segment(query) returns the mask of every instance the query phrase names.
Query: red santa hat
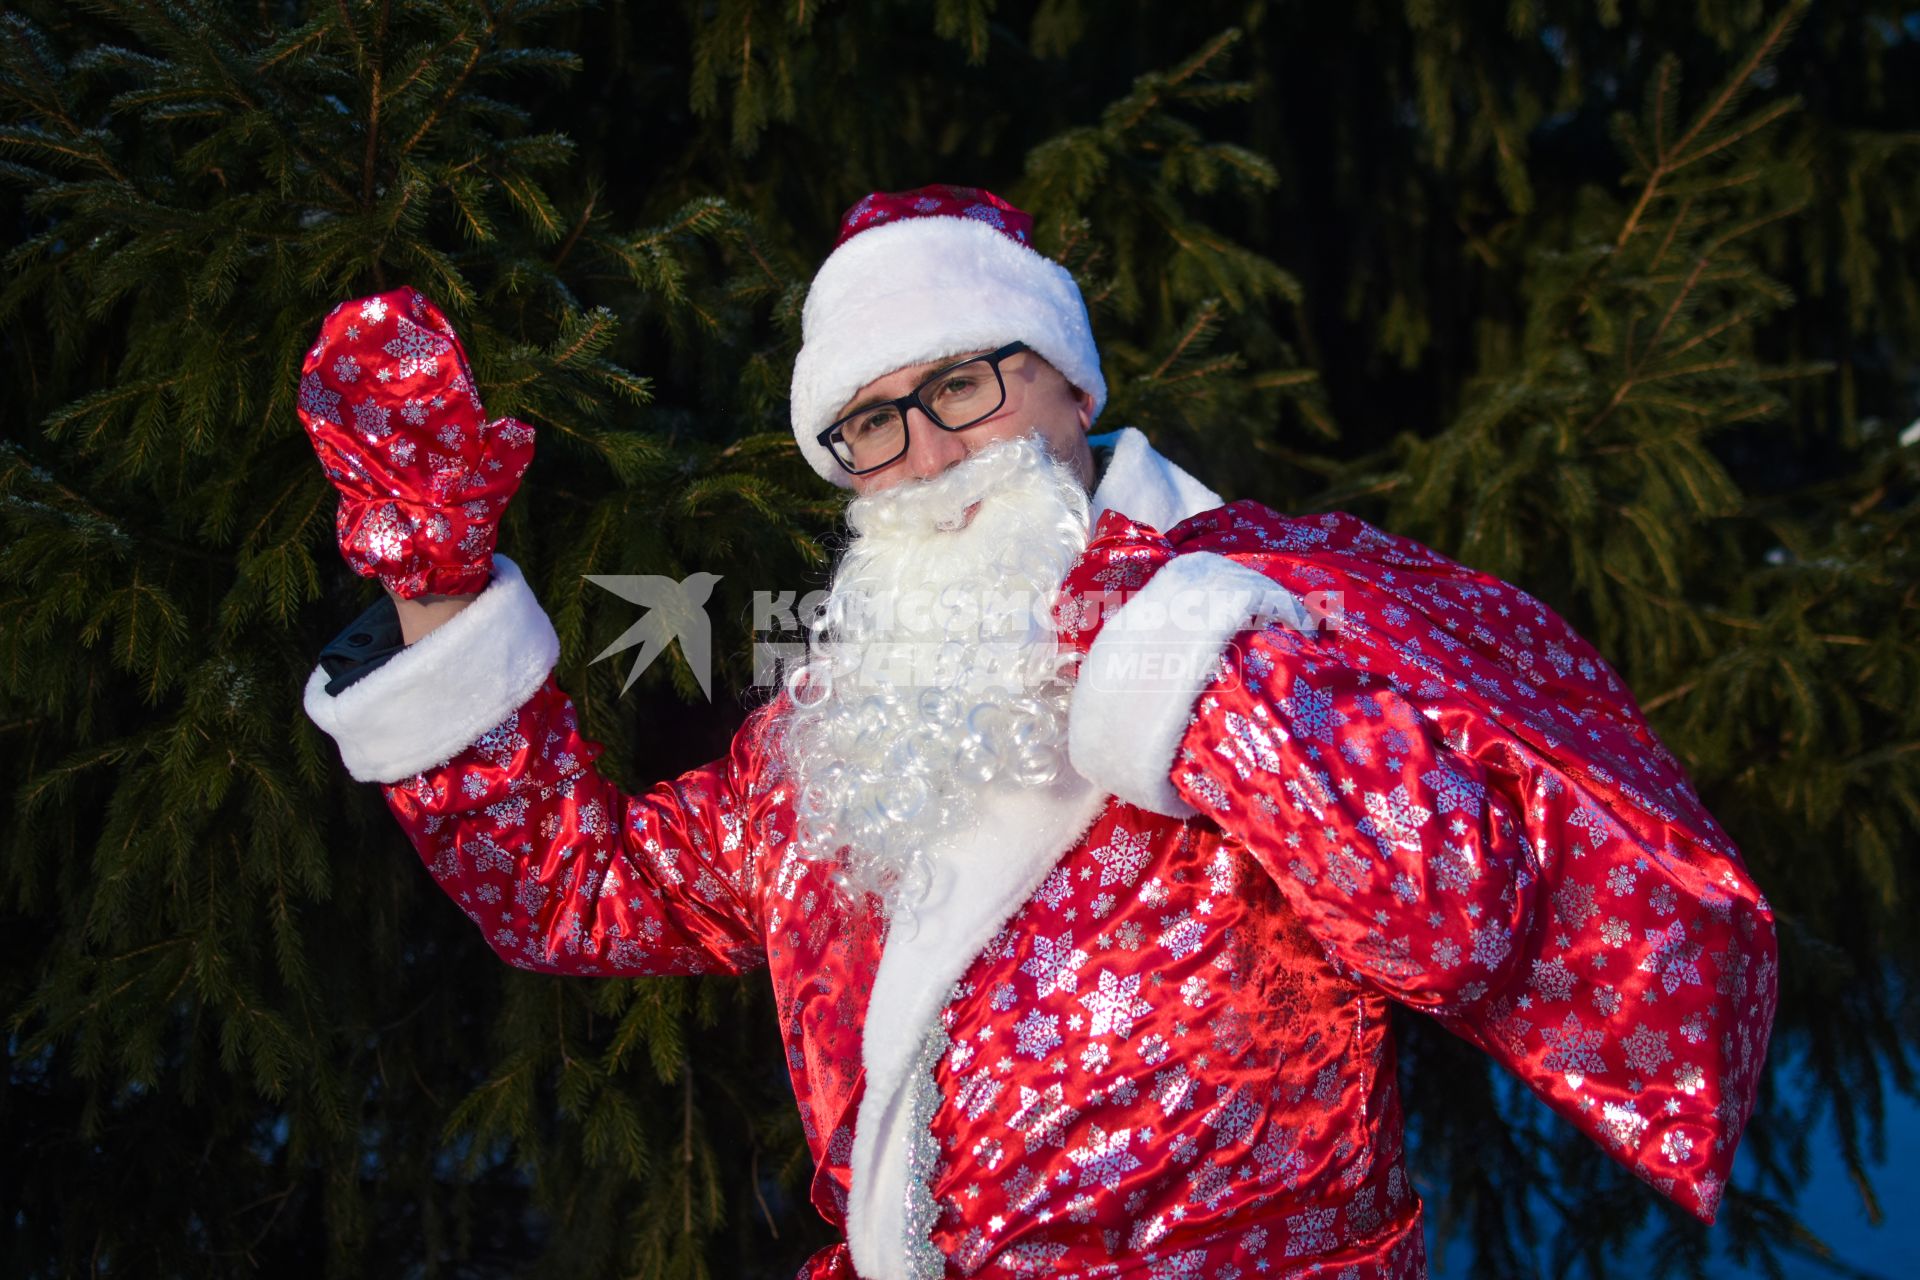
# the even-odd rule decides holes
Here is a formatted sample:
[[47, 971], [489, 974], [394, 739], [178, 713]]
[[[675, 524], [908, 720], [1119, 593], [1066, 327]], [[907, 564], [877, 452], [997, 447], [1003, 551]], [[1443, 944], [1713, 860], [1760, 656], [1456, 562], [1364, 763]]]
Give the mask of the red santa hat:
[[937, 184], [908, 192], [868, 194], [846, 212], [834, 248], [812, 281], [803, 312], [803, 344], [795, 363], [791, 392], [791, 419], [797, 443], [820, 476], [846, 487], [852, 479], [817, 438], [858, 390], [878, 377], [911, 365], [1022, 340], [1079, 389], [1091, 393], [1095, 417], [1105, 405], [1107, 391], [1083, 298], [1069, 271], [1031, 248], [1032, 217], [986, 190]]

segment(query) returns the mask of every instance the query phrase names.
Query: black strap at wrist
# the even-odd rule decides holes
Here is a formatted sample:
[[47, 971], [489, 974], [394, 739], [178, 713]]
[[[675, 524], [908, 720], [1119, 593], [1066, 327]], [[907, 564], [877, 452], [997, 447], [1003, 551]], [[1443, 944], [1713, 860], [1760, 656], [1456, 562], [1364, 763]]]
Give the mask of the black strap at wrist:
[[397, 611], [391, 599], [383, 593], [379, 599], [330, 641], [320, 652], [319, 661], [330, 678], [324, 689], [328, 696], [334, 696], [383, 664], [406, 647]]

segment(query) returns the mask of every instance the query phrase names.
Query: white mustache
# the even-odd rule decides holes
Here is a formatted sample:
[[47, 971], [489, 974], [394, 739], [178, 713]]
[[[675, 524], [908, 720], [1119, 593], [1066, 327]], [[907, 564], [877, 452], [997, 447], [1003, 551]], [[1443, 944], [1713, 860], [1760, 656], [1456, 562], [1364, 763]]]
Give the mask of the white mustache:
[[907, 535], [957, 531], [970, 523], [969, 509], [983, 506], [1030, 466], [1018, 451], [1001, 447], [1023, 441], [1045, 449], [1037, 435], [995, 443], [959, 461], [940, 474], [923, 480], [911, 481], [854, 499], [845, 512], [849, 528], [858, 535]]

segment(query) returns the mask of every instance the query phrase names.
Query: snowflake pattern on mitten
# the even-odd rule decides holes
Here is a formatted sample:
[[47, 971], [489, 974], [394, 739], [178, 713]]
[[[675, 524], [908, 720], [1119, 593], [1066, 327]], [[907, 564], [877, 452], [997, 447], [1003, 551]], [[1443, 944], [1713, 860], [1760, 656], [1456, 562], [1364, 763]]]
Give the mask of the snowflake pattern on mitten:
[[487, 420], [461, 342], [439, 309], [415, 289], [403, 289], [342, 303], [329, 314], [303, 365], [297, 410], [326, 473], [340, 494], [335, 527], [342, 554], [357, 574], [378, 579], [402, 597], [477, 592], [488, 582], [499, 519], [533, 457], [534, 429], [512, 418]]

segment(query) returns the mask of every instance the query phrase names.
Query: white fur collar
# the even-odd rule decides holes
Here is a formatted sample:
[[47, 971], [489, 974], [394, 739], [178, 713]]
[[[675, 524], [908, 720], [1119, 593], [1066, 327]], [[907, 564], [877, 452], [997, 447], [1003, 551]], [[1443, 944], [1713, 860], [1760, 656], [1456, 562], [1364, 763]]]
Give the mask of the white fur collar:
[[[956, 984], [976, 956], [1034, 891], [1063, 854], [1083, 836], [1107, 801], [1105, 790], [1072, 773], [1049, 788], [990, 797], [975, 829], [944, 838], [939, 844], [932, 887], [916, 915], [917, 926], [889, 937], [874, 982], [863, 1025], [864, 1092], [856, 1120], [847, 1225], [853, 1264], [866, 1280], [890, 1280], [907, 1275], [906, 1198], [909, 1145], [913, 1140], [907, 1094], [912, 1060]], [[1092, 499], [1093, 517], [1110, 508], [1162, 530], [1221, 504], [1219, 496], [1154, 450], [1141, 431], [1126, 428], [1091, 440], [1115, 452]]]
[[1089, 437], [1090, 446], [1112, 446], [1114, 454], [1091, 499], [1092, 517], [1095, 522], [1104, 511], [1112, 509], [1163, 532], [1184, 519], [1224, 504], [1220, 496], [1155, 450], [1141, 431], [1128, 427], [1109, 434]]

